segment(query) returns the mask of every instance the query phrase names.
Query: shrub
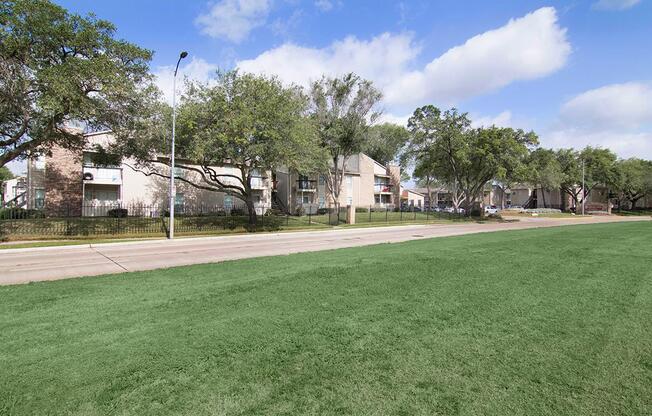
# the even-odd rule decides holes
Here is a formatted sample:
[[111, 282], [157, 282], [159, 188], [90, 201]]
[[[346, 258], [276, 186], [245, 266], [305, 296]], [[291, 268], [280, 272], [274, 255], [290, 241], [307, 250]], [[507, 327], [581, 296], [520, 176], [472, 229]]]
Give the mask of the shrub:
[[317, 215], [324, 215], [328, 213], [328, 209], [326, 208], [319, 208], [317, 211]]
[[33, 209], [13, 208], [2, 208], [0, 211], [0, 219], [23, 219], [44, 218], [44, 213], [40, 210]]
[[356, 213], [367, 213], [369, 212], [369, 208], [360, 207], [356, 207], [355, 210]]
[[116, 208], [107, 211], [107, 215], [108, 217], [117, 218], [122, 218], [127, 217], [128, 214], [128, 210], [124, 208]]
[[247, 215], [244, 208], [234, 208], [230, 211], [230, 215], [233, 216], [243, 216]]

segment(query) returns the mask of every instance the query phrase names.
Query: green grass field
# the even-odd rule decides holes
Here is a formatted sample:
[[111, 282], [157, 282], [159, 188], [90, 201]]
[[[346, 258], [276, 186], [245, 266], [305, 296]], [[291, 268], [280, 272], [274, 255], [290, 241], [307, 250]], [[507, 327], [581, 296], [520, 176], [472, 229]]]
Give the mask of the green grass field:
[[109, 276], [0, 287], [0, 415], [177, 415], [451, 415], [648, 415], [652, 413], [652, 222], [638, 222], [491, 233], [222, 263]]

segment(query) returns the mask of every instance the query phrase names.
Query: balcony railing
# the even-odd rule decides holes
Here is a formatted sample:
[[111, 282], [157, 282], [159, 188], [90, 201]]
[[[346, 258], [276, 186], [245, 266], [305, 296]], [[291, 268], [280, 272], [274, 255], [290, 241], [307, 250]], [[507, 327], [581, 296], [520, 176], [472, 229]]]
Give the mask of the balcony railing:
[[298, 180], [297, 183], [297, 189], [300, 191], [315, 191], [317, 187], [316, 186], [316, 181], [314, 180]]
[[251, 188], [255, 190], [257, 190], [266, 189], [267, 185], [267, 183], [266, 178], [260, 177], [252, 177], [251, 180]]
[[393, 185], [389, 184], [378, 183], [374, 184], [374, 192], [377, 193], [392, 193], [393, 187]]
[[85, 166], [83, 168], [83, 178], [86, 183], [101, 184], [116, 185], [120, 185], [122, 182], [122, 168], [97, 167]]

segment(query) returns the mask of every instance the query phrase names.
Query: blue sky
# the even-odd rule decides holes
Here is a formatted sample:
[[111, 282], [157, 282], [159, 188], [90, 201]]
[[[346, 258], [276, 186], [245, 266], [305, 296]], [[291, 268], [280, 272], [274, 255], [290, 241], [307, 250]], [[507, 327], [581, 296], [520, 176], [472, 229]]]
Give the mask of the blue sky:
[[536, 130], [545, 147], [582, 147], [588, 144], [613, 148], [622, 157], [638, 156], [652, 159], [652, 54], [649, 47], [652, 36], [652, 0], [533, 1], [458, 1], [234, 0], [201, 1], [121, 0], [104, 1], [56, 0], [61, 5], [78, 14], [91, 12], [116, 24], [119, 36], [154, 51], [152, 70], [158, 77], [158, 85], [169, 94], [171, 87], [170, 67], [182, 49], [191, 54], [182, 67], [183, 75], [206, 82], [217, 68], [238, 67], [247, 71], [277, 74], [282, 80], [306, 85], [322, 73], [333, 75], [351, 70], [373, 80], [384, 92], [385, 120], [402, 123], [418, 105], [433, 104], [443, 107], [455, 106], [470, 113], [477, 124], [495, 124]]

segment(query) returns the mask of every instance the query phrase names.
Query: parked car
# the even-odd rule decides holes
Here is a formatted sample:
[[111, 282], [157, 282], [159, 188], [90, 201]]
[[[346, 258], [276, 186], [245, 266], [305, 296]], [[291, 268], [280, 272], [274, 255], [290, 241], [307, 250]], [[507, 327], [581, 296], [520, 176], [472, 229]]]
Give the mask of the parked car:
[[485, 214], [496, 214], [499, 212], [499, 208], [495, 205], [488, 205], [484, 207], [484, 210]]
[[[447, 207], [442, 210], [443, 212], [454, 213], [456, 212], [454, 207]], [[466, 213], [465, 212], [465, 209], [461, 207], [459, 209], [458, 207], [457, 213], [462, 214]]]

